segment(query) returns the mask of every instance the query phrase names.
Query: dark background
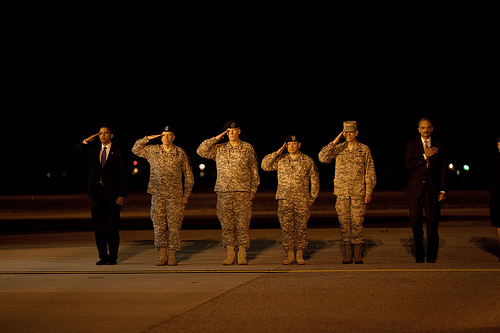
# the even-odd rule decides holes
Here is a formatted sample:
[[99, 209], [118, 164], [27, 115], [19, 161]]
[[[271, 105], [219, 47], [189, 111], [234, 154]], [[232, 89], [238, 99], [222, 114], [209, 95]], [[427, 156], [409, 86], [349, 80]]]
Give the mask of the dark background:
[[[207, 15], [204, 8], [165, 10], [158, 13], [154, 8], [120, 8], [59, 8], [57, 12], [46, 8], [26, 8], [11, 15], [4, 43], [4, 98], [2, 126], [2, 157], [0, 168], [0, 194], [70, 193], [86, 191], [87, 166], [84, 161], [71, 159], [70, 153], [77, 143], [98, 131], [102, 124], [112, 125], [116, 142], [129, 151], [136, 139], [158, 133], [165, 124], [176, 128], [176, 145], [185, 149], [191, 159], [196, 178], [195, 191], [212, 191], [216, 163], [198, 158], [195, 150], [203, 140], [221, 133], [224, 123], [231, 119], [241, 120], [243, 140], [253, 144], [260, 160], [267, 154], [278, 149], [288, 134], [295, 133], [303, 138], [303, 152], [313, 157], [320, 169], [322, 189], [332, 188], [333, 165], [319, 165], [317, 153], [339, 133], [345, 120], [357, 120], [360, 132], [358, 140], [372, 148], [378, 179], [377, 189], [403, 189], [407, 178], [404, 169], [404, 145], [418, 136], [417, 123], [422, 116], [432, 118], [435, 129], [433, 138], [444, 142], [449, 160], [462, 172], [450, 171], [450, 188], [485, 189], [484, 165], [487, 154], [494, 151], [498, 134], [498, 54], [490, 37], [494, 21], [473, 13], [457, 15], [449, 12], [427, 13], [425, 17], [412, 16], [405, 11], [397, 15], [371, 16], [369, 10], [325, 13], [320, 9], [287, 11], [250, 9], [244, 12], [234, 9], [231, 15], [215, 14], [217, 8], [210, 8], [212, 15]], [[148, 164], [138, 157], [140, 173], [131, 177], [131, 189], [145, 192]], [[261, 190], [275, 188], [276, 174], [261, 171]], [[198, 163], [206, 163], [205, 177], [199, 177]], [[470, 166], [468, 173], [461, 169], [464, 163]], [[130, 168], [135, 157], [130, 153]]]

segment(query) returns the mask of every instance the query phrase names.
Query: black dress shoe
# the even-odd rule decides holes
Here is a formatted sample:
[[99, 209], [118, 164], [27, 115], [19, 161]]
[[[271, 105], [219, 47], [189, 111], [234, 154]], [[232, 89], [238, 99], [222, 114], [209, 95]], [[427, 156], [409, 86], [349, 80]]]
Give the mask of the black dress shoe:
[[417, 258], [416, 261], [416, 263], [423, 263], [426, 261], [422, 258]]
[[108, 265], [116, 265], [117, 264], [117, 260], [108, 260]]
[[436, 263], [436, 259], [434, 258], [427, 258], [427, 263]]
[[107, 260], [103, 259], [100, 259], [97, 263], [96, 261], [96, 265], [105, 265], [107, 264]]

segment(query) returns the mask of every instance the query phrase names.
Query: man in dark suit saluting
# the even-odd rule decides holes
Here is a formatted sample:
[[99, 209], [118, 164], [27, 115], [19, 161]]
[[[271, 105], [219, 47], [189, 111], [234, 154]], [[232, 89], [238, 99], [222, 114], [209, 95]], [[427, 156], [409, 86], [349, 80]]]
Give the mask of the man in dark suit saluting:
[[[91, 209], [92, 224], [94, 229], [96, 243], [100, 260], [95, 264], [100, 265], [108, 264], [113, 265], [117, 263], [119, 243], [119, 233], [120, 215], [121, 207], [124, 203], [125, 198], [127, 194], [127, 175], [125, 158], [122, 149], [110, 143], [114, 135], [109, 127], [101, 127], [99, 133], [93, 135], [87, 138], [78, 144], [73, 151], [73, 155], [84, 153], [88, 159], [89, 165], [88, 196], [92, 200]], [[99, 135], [100, 144], [95, 145], [90, 143]]]
[[446, 186], [446, 163], [444, 153], [444, 148], [442, 144], [431, 139], [431, 135], [433, 128], [431, 121], [427, 118], [423, 118], [419, 121], [418, 128], [421, 137], [408, 143], [405, 152], [405, 160], [406, 168], [409, 172], [409, 178], [406, 190], [406, 195], [409, 201], [410, 219], [414, 237], [416, 262], [423, 263], [426, 255], [423, 243], [423, 225], [424, 217], [423, 213], [425, 209], [425, 216], [428, 242], [427, 259], [427, 263], [435, 263], [439, 246], [439, 240], [438, 229], [441, 206], [441, 201], [445, 200]]

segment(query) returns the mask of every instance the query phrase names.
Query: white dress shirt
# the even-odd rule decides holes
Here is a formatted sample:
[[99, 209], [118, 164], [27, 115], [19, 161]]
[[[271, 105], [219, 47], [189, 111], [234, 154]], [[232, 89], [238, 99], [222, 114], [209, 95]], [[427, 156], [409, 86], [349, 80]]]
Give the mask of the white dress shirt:
[[422, 145], [423, 143], [424, 153], [424, 160], [427, 160], [428, 157], [425, 155], [426, 141], [428, 142], [428, 147], [431, 147], [431, 138], [430, 138], [426, 140], [422, 137], [421, 136]]
[[101, 149], [99, 153], [99, 159], [101, 163], [101, 160], [103, 148], [106, 147], [106, 161], [107, 161], [111, 147], [111, 142], [106, 146], [103, 146], [105, 145], [101, 144]]

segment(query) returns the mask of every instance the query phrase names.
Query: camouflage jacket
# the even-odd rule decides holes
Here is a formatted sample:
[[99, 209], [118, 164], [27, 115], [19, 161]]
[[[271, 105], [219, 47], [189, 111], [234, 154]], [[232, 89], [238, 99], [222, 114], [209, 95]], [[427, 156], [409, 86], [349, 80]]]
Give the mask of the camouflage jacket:
[[235, 191], [250, 192], [256, 193], [260, 180], [258, 172], [258, 163], [256, 154], [253, 148], [249, 143], [241, 141], [238, 145], [233, 147], [229, 142], [217, 143], [216, 137], [203, 141], [198, 148], [197, 153], [202, 157], [215, 160], [217, 168], [217, 178], [214, 190], [216, 192], [231, 192]]
[[286, 154], [278, 155], [275, 151], [263, 158], [261, 166], [264, 171], [271, 171], [278, 170], [278, 183], [276, 195], [275, 199], [305, 199], [311, 201], [315, 200], [319, 193], [319, 173], [316, 165], [310, 157], [302, 153], [295, 159], [291, 158], [290, 154]]
[[348, 142], [334, 144], [330, 143], [321, 150], [318, 157], [321, 163], [330, 163], [334, 158], [336, 159], [334, 185], [334, 194], [340, 197], [363, 197], [366, 195], [371, 195], [376, 184], [376, 177], [373, 159], [369, 147], [357, 141], [351, 151], [348, 147]]
[[[137, 140], [131, 151], [138, 156], [147, 159], [150, 164], [150, 178], [148, 186], [148, 193], [154, 195], [161, 195], [167, 198], [189, 197], [191, 193], [194, 183], [194, 179], [191, 164], [189, 158], [184, 150], [174, 145], [170, 151], [164, 150], [161, 144], [145, 146], [149, 141], [147, 137]], [[184, 175], [184, 187], [181, 181]]]

